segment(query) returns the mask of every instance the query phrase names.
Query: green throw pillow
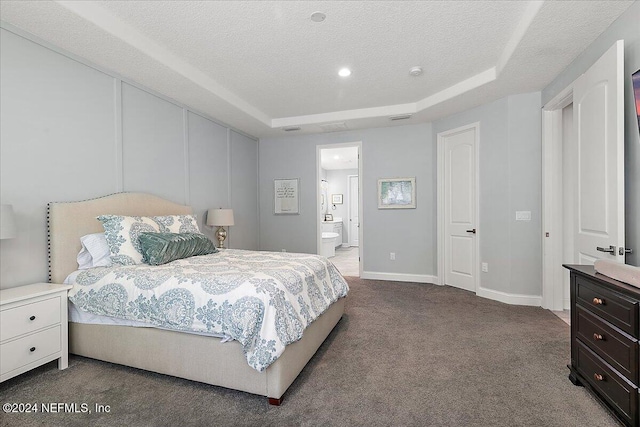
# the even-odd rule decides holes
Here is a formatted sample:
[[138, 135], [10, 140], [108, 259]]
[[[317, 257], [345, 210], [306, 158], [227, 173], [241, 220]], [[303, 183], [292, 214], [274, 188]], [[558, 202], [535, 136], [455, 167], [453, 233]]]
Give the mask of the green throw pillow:
[[164, 233], [144, 232], [139, 235], [140, 247], [144, 262], [151, 265], [161, 265], [176, 260], [201, 255], [216, 253], [217, 251], [213, 243], [205, 235], [196, 233]]

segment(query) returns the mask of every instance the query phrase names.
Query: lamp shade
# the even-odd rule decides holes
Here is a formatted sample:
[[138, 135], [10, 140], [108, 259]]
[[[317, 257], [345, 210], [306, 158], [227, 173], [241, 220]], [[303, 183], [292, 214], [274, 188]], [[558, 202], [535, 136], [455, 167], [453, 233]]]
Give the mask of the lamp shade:
[[16, 225], [14, 213], [12, 205], [2, 204], [0, 207], [0, 239], [9, 239], [17, 237], [17, 225]]
[[212, 226], [234, 226], [234, 217], [232, 209], [209, 209], [207, 216], [207, 225]]

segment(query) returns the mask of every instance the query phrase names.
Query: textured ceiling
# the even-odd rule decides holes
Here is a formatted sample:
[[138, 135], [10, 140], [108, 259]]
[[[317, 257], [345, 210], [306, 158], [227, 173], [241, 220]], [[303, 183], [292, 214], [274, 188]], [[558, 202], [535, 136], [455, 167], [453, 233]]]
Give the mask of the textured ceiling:
[[[430, 121], [511, 94], [543, 89], [633, 2], [629, 1], [327, 1], [96, 1], [1, 1], [0, 10], [2, 20], [62, 48], [212, 116], [254, 136], [282, 135], [281, 126], [301, 126], [300, 132], [322, 132], [321, 124], [344, 121], [349, 129]], [[388, 116], [404, 113], [414, 114], [410, 120], [390, 122]], [[318, 10], [327, 15], [325, 22], [312, 22], [309, 15]], [[349, 78], [340, 78], [336, 72], [345, 65], [354, 71]], [[409, 76], [409, 68], [422, 65], [425, 73], [418, 77]]]

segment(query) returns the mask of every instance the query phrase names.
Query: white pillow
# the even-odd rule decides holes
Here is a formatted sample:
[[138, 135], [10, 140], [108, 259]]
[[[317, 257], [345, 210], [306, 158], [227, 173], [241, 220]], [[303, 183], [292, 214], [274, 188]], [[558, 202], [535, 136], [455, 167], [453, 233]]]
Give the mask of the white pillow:
[[106, 267], [111, 266], [110, 250], [104, 233], [96, 233], [87, 235], [81, 237], [81, 241], [82, 247], [77, 256], [77, 260], [80, 270], [95, 267]]

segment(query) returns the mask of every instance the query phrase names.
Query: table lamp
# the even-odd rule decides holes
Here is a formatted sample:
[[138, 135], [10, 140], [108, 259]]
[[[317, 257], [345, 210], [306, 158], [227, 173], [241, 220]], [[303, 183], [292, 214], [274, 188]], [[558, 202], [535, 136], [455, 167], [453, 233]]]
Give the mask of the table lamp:
[[207, 226], [217, 226], [218, 228], [215, 234], [219, 242], [219, 248], [224, 250], [224, 241], [227, 236], [227, 231], [223, 228], [226, 226], [234, 226], [234, 217], [232, 209], [221, 209], [209, 209], [207, 216]]

